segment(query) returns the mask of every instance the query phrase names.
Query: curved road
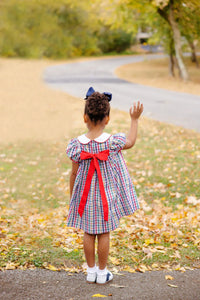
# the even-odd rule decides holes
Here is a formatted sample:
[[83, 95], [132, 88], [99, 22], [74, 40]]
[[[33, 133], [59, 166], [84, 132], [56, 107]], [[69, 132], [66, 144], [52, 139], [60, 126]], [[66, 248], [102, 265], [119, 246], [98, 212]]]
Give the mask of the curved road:
[[115, 69], [122, 65], [142, 61], [145, 59], [154, 59], [163, 57], [164, 55], [137, 55], [132, 56], [123, 56], [112, 58], [99, 59], [86, 61], [76, 62], [48, 67], [44, 73], [44, 81], [53, 88], [64, 91], [74, 96], [84, 98], [87, 90], [92, 85], [96, 91], [102, 92], [107, 91], [113, 93], [112, 107], [118, 108], [127, 111], [133, 102], [139, 99], [144, 103], [144, 115], [154, 119], [181, 126], [187, 128], [195, 130], [200, 132], [200, 96], [160, 89], [132, 83], [119, 79], [114, 73]]

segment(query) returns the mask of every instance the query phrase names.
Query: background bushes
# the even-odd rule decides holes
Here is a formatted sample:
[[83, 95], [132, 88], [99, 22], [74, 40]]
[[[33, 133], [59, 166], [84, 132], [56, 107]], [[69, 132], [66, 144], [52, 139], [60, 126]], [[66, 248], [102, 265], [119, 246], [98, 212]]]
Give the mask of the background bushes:
[[121, 52], [131, 45], [131, 35], [121, 30], [113, 30], [100, 24], [97, 19], [97, 16], [92, 15], [89, 10], [80, 5], [69, 0], [7, 0], [1, 1], [0, 20], [0, 55], [10, 57], [24, 57], [39, 58], [43, 57], [56, 58], [62, 58], [86, 55], [94, 55], [111, 52]]
[[110, 28], [108, 27], [103, 27], [99, 33], [98, 45], [101, 51], [104, 53], [114, 52], [119, 53], [124, 51], [131, 46], [133, 40], [132, 38], [132, 34], [126, 32], [121, 29], [110, 30]]

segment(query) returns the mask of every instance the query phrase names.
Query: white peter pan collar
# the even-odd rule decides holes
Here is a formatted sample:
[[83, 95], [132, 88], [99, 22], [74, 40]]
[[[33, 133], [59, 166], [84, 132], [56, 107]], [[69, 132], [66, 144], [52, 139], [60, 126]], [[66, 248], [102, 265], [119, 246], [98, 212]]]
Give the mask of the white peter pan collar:
[[[102, 133], [100, 136], [92, 140], [97, 142], [100, 143], [104, 142], [112, 135], [107, 133]], [[93, 141], [88, 138], [87, 138], [85, 134], [82, 135], [77, 138], [80, 143], [85, 144], [90, 143], [88, 142]]]

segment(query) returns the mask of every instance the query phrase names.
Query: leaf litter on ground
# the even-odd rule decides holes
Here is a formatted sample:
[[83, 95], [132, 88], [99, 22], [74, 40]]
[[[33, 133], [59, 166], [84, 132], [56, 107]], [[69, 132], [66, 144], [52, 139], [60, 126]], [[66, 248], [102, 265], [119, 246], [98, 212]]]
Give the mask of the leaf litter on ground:
[[[135, 214], [121, 219], [119, 228], [111, 233], [109, 264], [119, 276], [121, 271], [134, 272], [144, 272], [154, 270], [178, 270], [182, 272], [186, 270], [200, 267], [199, 257], [200, 245], [200, 182], [199, 177], [200, 135], [195, 132], [143, 118], [140, 123], [138, 138], [135, 148], [123, 153], [138, 195], [141, 207]], [[66, 222], [69, 206], [69, 176], [71, 169], [71, 165], [65, 154], [66, 141], [52, 144], [46, 143], [29, 144], [30, 142], [5, 146], [1, 145], [0, 206], [0, 269], [22, 269], [40, 267], [55, 270], [64, 270], [71, 273], [84, 271], [83, 263], [84, 259], [82, 239], [83, 235], [82, 231], [67, 227]], [[111, 128], [107, 129], [112, 133], [128, 130], [128, 121], [124, 122], [126, 114], [118, 112]]]

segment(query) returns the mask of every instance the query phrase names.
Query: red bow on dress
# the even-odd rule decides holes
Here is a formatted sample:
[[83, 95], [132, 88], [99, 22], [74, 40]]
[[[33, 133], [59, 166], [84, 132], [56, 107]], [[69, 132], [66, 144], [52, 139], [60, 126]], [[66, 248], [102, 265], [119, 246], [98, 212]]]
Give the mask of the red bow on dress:
[[100, 169], [98, 160], [106, 161], [108, 158], [109, 154], [109, 150], [105, 150], [96, 154], [92, 154], [84, 151], [82, 151], [80, 156], [81, 160], [91, 159], [90, 166], [88, 172], [84, 189], [79, 206], [78, 211], [80, 216], [82, 217], [87, 200], [92, 178], [96, 168], [99, 181], [100, 191], [101, 196], [103, 205], [104, 216], [104, 220], [108, 222], [108, 204], [106, 196], [102, 178], [101, 171]]

